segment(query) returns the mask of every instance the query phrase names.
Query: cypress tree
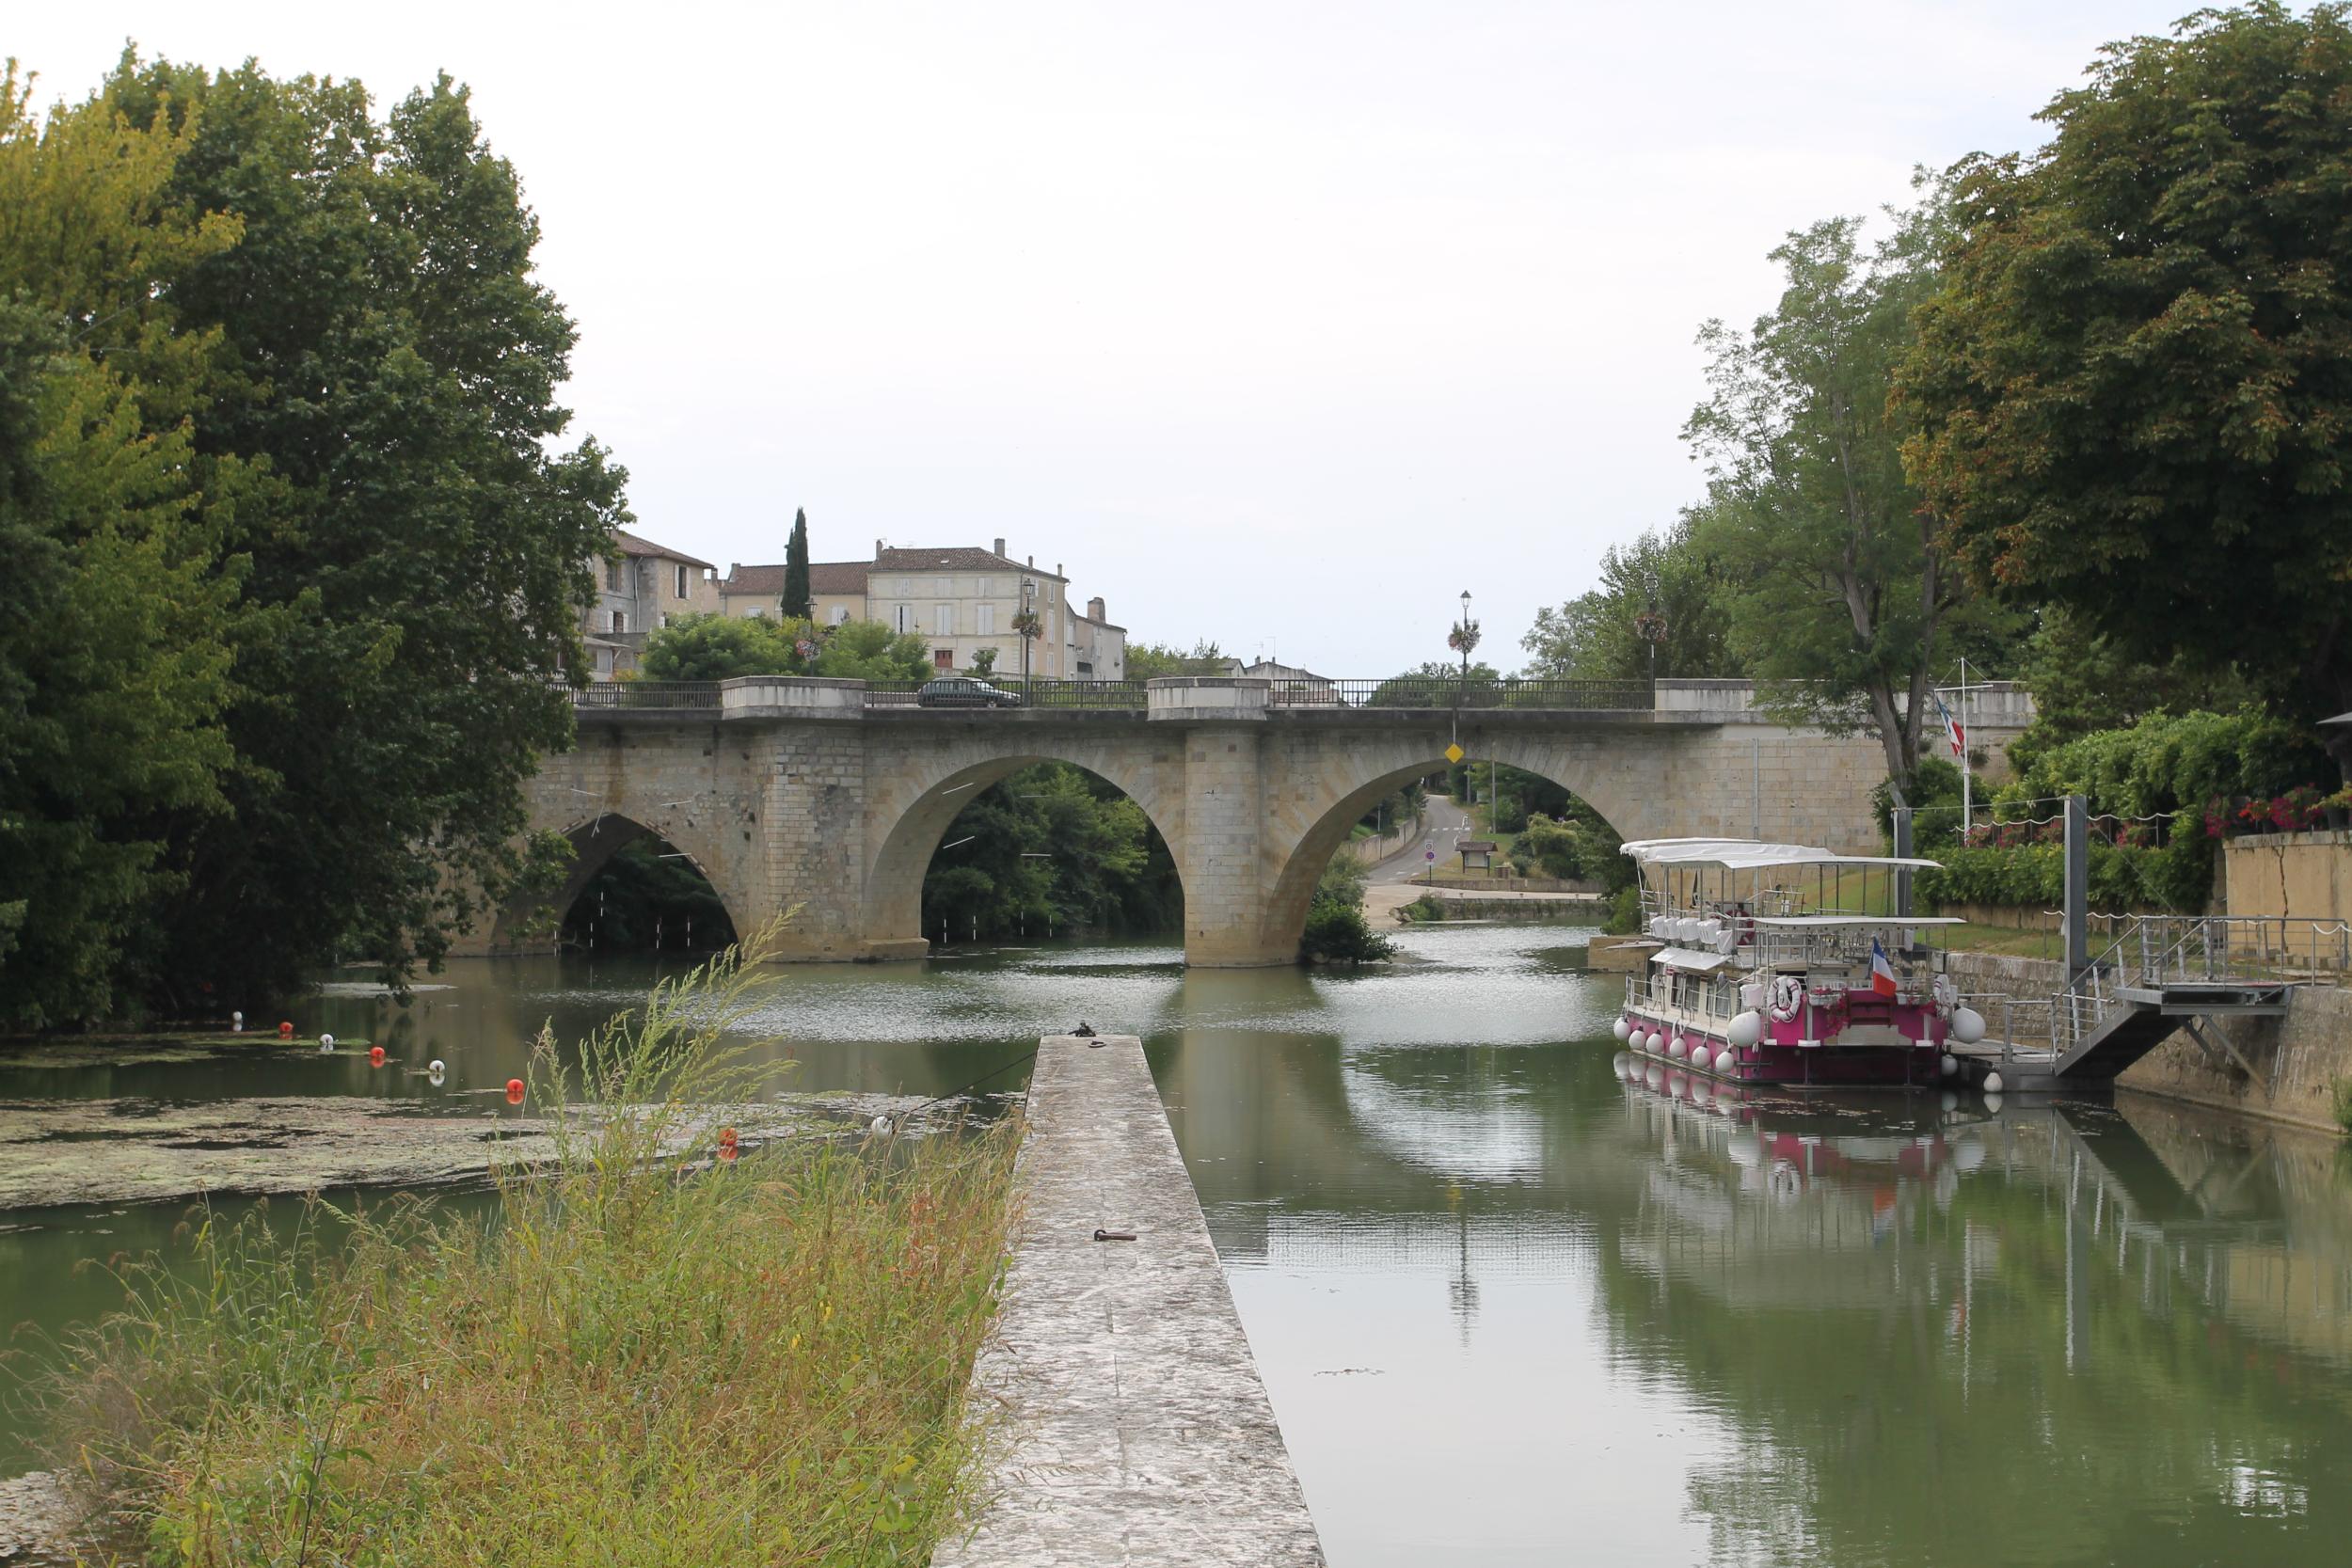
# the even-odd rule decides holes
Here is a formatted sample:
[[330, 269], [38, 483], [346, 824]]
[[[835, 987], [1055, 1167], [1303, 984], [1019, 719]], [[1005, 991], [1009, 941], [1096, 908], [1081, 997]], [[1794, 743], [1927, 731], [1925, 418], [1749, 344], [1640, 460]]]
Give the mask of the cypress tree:
[[809, 619], [813, 613], [806, 517], [803, 509], [798, 511], [787, 546], [785, 581], [780, 608], [782, 615], [788, 619]]

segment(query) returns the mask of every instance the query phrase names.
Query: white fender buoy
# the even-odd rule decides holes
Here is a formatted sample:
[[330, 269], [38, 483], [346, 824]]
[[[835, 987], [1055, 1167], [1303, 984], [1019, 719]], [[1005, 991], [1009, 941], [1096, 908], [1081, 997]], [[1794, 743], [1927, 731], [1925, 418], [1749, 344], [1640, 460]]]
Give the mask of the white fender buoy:
[[1685, 1056], [1687, 1049], [1686, 1042], [1682, 1037], [1676, 1035], [1670, 1040], [1666, 1049], [1668, 1057], [1678, 1060]]
[[1948, 1053], [1941, 1056], [1939, 1069], [1941, 1075], [1947, 1078], [1956, 1075], [1958, 1069], [1957, 1059]]
[[1976, 1044], [1985, 1037], [1987, 1023], [1982, 1015], [1972, 1008], [1961, 1007], [1954, 1012], [1951, 1024], [1951, 1035], [1963, 1044]]
[[1613, 1023], [1613, 1035], [1621, 1043], [1627, 1041], [1631, 1032], [1631, 1025], [1627, 1019], [1621, 1016]]
[[1750, 1010], [1740, 1013], [1732, 1020], [1727, 1029], [1727, 1038], [1730, 1045], [1739, 1048], [1754, 1047], [1760, 1040], [1764, 1022], [1760, 1011]]
[[1988, 1072], [1981, 1085], [1983, 1091], [1988, 1095], [1996, 1095], [2004, 1089], [2005, 1084], [1999, 1072], [1996, 1070]]
[[1703, 1043], [1692, 1047], [1689, 1059], [1693, 1068], [1703, 1069], [1708, 1068], [1711, 1059], [1711, 1053]]

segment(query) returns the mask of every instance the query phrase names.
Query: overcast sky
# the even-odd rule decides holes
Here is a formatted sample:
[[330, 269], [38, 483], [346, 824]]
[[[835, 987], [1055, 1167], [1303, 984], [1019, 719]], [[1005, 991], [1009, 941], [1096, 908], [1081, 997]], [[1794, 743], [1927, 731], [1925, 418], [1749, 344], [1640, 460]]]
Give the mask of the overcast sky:
[[1748, 322], [1775, 293], [1766, 253], [1788, 228], [1902, 199], [1912, 166], [2038, 143], [2033, 115], [2111, 39], [2166, 28], [2187, 0], [1482, 5], [816, 5], [328, 6], [118, 3], [11, 7], [0, 47], [42, 74], [42, 98], [84, 95], [131, 37], [150, 54], [360, 78], [384, 105], [442, 68], [469, 85], [493, 147], [515, 162], [544, 227], [541, 271], [582, 328], [569, 404], [627, 467], [641, 531], [719, 563], [779, 560], [795, 506], [807, 508], [818, 559], [864, 558], [874, 545], [1008, 544], [1066, 572], [1140, 641], [1214, 640], [1341, 676], [1375, 676], [1436, 657], [1465, 587], [1505, 669], [1536, 609], [1589, 588], [1603, 547], [1670, 520], [1700, 486], [1677, 433], [1702, 388], [1693, 331], [1709, 315]]

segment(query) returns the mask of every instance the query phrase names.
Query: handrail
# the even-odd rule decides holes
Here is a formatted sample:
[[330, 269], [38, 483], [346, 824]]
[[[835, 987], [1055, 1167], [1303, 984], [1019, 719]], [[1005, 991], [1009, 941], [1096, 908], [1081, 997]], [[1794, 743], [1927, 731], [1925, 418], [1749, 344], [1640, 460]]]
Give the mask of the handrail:
[[717, 709], [721, 705], [718, 682], [672, 682], [631, 680], [628, 681], [597, 681], [571, 689], [572, 703], [576, 709], [603, 710], [640, 709]]
[[1371, 680], [1283, 678], [1269, 681], [1268, 705], [1279, 708], [1403, 708], [1425, 710], [1481, 709], [1591, 712], [1649, 711], [1655, 707], [1655, 689], [1648, 680], [1570, 679], [1547, 677], [1467, 679], [1457, 676], [1410, 675]]

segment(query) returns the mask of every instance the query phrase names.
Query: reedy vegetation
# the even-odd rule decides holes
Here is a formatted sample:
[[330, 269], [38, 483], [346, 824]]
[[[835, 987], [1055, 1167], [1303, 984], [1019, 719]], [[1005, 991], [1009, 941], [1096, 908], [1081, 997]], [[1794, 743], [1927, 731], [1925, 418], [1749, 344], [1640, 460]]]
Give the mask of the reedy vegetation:
[[[615, 1021], [567, 1068], [546, 1049], [532, 1076], [559, 1150], [550, 1169], [503, 1173], [495, 1217], [466, 1219], [412, 1197], [373, 1212], [315, 1212], [282, 1243], [262, 1225], [196, 1222], [183, 1266], [133, 1265], [125, 1310], [75, 1336], [44, 1387], [56, 1466], [118, 1515], [125, 1537], [153, 1563], [509, 1564], [920, 1563], [952, 1520], [980, 1434], [966, 1422], [961, 1397], [999, 1284], [1016, 1128], [860, 1147], [803, 1140], [719, 1163], [719, 1106], [756, 1085], [742, 1049], [725, 1042], [746, 982], [730, 958], [656, 992], [641, 1021]], [[340, 1249], [321, 1244], [324, 1214], [349, 1225]]]

